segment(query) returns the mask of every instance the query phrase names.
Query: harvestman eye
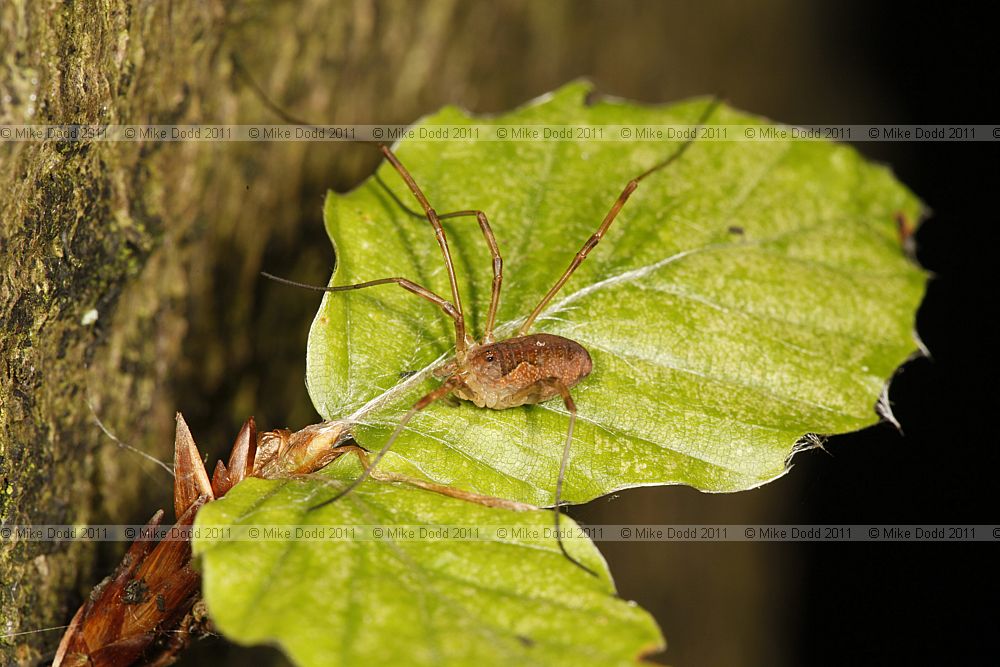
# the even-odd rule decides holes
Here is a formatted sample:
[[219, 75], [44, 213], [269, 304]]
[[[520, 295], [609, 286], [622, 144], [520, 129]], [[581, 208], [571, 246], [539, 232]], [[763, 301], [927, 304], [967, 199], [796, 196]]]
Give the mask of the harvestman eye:
[[[454, 369], [439, 386], [419, 399], [401, 419], [386, 442], [359, 476], [331, 498], [310, 509], [317, 509], [343, 498], [369, 477], [416, 413], [450, 394], [483, 408], [499, 410], [561, 398], [568, 413], [568, 426], [554, 493], [554, 520], [558, 546], [565, 557], [590, 574], [596, 574], [567, 553], [560, 531], [562, 489], [569, 458], [577, 412], [570, 390], [591, 372], [592, 360], [586, 349], [574, 340], [551, 334], [528, 334], [535, 321], [603, 237], [641, 181], [680, 158], [693, 142], [720, 101], [714, 98], [699, 115], [696, 132], [671, 155], [628, 182], [595, 232], [575, 255], [565, 271], [538, 303], [512, 337], [496, 342], [493, 334], [503, 278], [502, 258], [486, 214], [479, 210], [464, 210], [440, 214], [434, 210], [412, 176], [388, 146], [380, 145], [380, 150], [405, 183], [423, 210], [422, 214], [410, 210], [386, 187], [396, 203], [412, 214], [426, 219], [435, 232], [447, 271], [450, 285], [450, 301], [422, 286], [402, 277], [383, 278], [350, 285], [322, 287], [295, 282], [264, 273], [266, 277], [291, 285], [326, 292], [341, 292], [392, 283], [433, 303], [455, 323], [455, 357], [447, 366]], [[478, 342], [469, 336], [450, 250], [441, 220], [473, 216], [477, 221], [493, 259], [493, 282], [483, 338]], [[515, 370], [498, 378], [485, 371], [474, 352], [485, 343], [502, 350]], [[491, 352], [482, 357], [488, 364], [495, 361], [495, 354]]]

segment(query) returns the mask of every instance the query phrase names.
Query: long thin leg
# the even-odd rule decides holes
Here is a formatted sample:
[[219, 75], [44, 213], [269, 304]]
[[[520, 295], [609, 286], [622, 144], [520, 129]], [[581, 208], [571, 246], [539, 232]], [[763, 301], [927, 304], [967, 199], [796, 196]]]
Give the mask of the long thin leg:
[[[537, 506], [507, 499], [484, 495], [432, 482], [400, 473], [372, 470], [369, 478], [380, 481], [406, 484], [443, 495], [479, 504], [488, 507], [516, 511], [526, 511], [539, 510]], [[337, 456], [349, 453], [357, 457], [363, 468], [370, 468], [370, 462], [368, 452], [356, 444], [347, 444], [330, 450]], [[314, 479], [324, 479], [313, 473], [303, 473], [300, 477]]]
[[561, 512], [560, 508], [563, 484], [566, 470], [568, 466], [571, 445], [577, 413], [576, 407], [568, 388], [560, 381], [553, 379], [548, 382], [559, 391], [569, 415], [569, 422], [566, 440], [562, 454], [555, 492], [554, 513], [554, 524], [558, 546], [566, 558], [593, 576], [597, 576], [597, 573], [581, 563], [568, 553], [563, 542], [560, 529], [561, 521]]
[[441, 385], [418, 400], [402, 418], [385, 444], [359, 476], [331, 498], [311, 507], [310, 510], [319, 509], [336, 501], [350, 493], [371, 475], [373, 470], [388, 452], [396, 440], [416, 413], [424, 409], [432, 403], [448, 394], [461, 382], [453, 376], [447, 380]]
[[459, 316], [456, 320], [456, 357], [460, 363], [464, 360], [468, 346], [471, 341], [467, 339], [465, 330], [464, 313], [461, 302], [454, 267], [445, 233], [437, 214], [413, 178], [391, 150], [386, 145], [380, 145], [379, 148], [391, 165], [395, 168], [423, 208], [426, 216], [435, 231], [436, 236], [444, 257], [452, 294], [452, 299], [457, 309]]
[[[427, 218], [434, 229], [444, 257], [449, 277], [453, 303], [457, 311], [456, 325], [456, 356], [460, 362], [464, 360], [470, 340], [466, 336], [464, 314], [461, 302], [453, 263], [445, 234], [437, 215], [424, 194], [408, 171], [389, 148], [383, 144], [379, 144], [379, 149], [400, 175], [423, 208]], [[308, 127], [317, 127], [293, 117], [272, 101], [238, 59], [234, 57], [233, 64], [236, 71], [243, 77], [266, 106], [287, 122]], [[402, 203], [393, 195], [397, 202]], [[381, 178], [376, 175], [381, 184]]]
[[475, 216], [488, 246], [492, 257], [493, 277], [491, 292], [491, 299], [483, 339], [484, 344], [494, 342], [493, 332], [500, 299], [503, 276], [503, 261], [492, 229], [485, 213], [480, 210], [463, 210], [439, 215], [438, 219], [442, 220], [466, 216]]
[[[489, 343], [494, 341], [493, 331], [500, 298], [502, 279], [502, 271], [503, 261], [495, 237], [485, 213], [480, 210], [461, 210], [437, 215], [440, 221], [466, 216], [475, 216], [491, 253], [493, 260], [493, 280], [490, 305], [483, 339], [483, 343]], [[375, 180], [400, 209], [412, 217], [424, 219], [424, 216], [406, 206], [400, 199], [376, 172]]]
[[461, 314], [454, 305], [433, 292], [405, 278], [397, 277], [379, 279], [351, 285], [328, 287], [330, 286], [317, 286], [282, 278], [266, 272], [260, 272], [263, 276], [280, 283], [321, 292], [337, 292], [353, 290], [385, 284], [397, 284], [404, 289], [420, 296], [437, 305], [450, 317], [456, 321], [456, 333], [461, 319]]
[[700, 116], [694, 136], [687, 140], [670, 156], [633, 179], [629, 181], [603, 220], [597, 231], [585, 243], [579, 252], [575, 255], [568, 268], [545, 295], [518, 330], [516, 336], [524, 336], [535, 320], [585, 259], [589, 253], [601, 240], [631, 195], [643, 179], [662, 169], [681, 157], [700, 132], [701, 128], [718, 105], [720, 101], [716, 98], [710, 102]]

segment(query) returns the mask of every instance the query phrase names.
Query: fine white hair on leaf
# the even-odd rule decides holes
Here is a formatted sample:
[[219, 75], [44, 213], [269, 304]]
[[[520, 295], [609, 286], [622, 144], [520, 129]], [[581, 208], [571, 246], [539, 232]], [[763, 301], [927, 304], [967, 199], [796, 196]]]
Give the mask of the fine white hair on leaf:
[[901, 435], [903, 431], [899, 422], [893, 413], [889, 396], [889, 386], [892, 381], [888, 381], [883, 387], [875, 407], [877, 413], [886, 421], [892, 424]]
[[916, 344], [921, 355], [929, 359], [933, 359], [932, 355], [929, 349], [923, 341], [915, 328], [912, 333], [913, 338]]
[[814, 433], [806, 433], [797, 440], [787, 458], [785, 463], [786, 467], [790, 466], [791, 459], [798, 453], [816, 449], [820, 449], [829, 455], [829, 451], [825, 447], [826, 437], [822, 435]]

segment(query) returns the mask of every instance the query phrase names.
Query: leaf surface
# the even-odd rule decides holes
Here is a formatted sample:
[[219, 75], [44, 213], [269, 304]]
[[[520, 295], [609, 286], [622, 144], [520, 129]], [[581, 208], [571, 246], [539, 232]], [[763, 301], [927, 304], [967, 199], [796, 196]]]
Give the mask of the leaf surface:
[[[551, 511], [516, 512], [490, 508], [405, 486], [371, 482], [341, 500], [318, 510], [306, 510], [332, 492], [314, 480], [268, 481], [250, 478], [199, 512], [196, 525], [201, 535], [231, 537], [256, 526], [258, 540], [198, 539], [194, 551], [202, 558], [203, 592], [216, 625], [229, 639], [247, 644], [276, 642], [296, 664], [330, 667], [340, 665], [631, 665], [638, 656], [661, 649], [664, 642], [652, 618], [639, 608], [616, 597], [605, 563], [588, 538], [565, 540], [571, 554], [599, 574], [596, 578], [566, 560], [551, 535]], [[348, 481], [361, 472], [353, 456], [330, 465], [328, 476]], [[267, 538], [265, 526], [280, 527], [317, 539]], [[434, 531], [467, 526], [482, 539], [448, 539], [472, 534], [452, 532], [433, 540]], [[389, 536], [392, 529], [415, 531], [416, 538]], [[384, 529], [383, 539], [372, 539], [374, 525]], [[316, 530], [328, 531], [319, 540]]]
[[[823, 141], [777, 140], [764, 142], [698, 141], [674, 164], [643, 181], [607, 234], [533, 328], [573, 338], [589, 349], [595, 371], [572, 390], [580, 412], [563, 499], [580, 503], [624, 487], [653, 484], [685, 484], [708, 491], [735, 491], [755, 487], [782, 474], [795, 445], [807, 433], [835, 434], [859, 429], [878, 421], [874, 406], [896, 368], [918, 348], [912, 330], [927, 276], [903, 254], [894, 217], [920, 218], [920, 202], [883, 167], [867, 162], [852, 148]], [[479, 208], [488, 214], [505, 261], [499, 335], [511, 335], [596, 228], [628, 180], [673, 153], [680, 141], [406, 141], [395, 149], [438, 212]], [[358, 442], [378, 450], [406, 408], [438, 383], [429, 372], [454, 352], [454, 325], [437, 307], [395, 286], [325, 295], [309, 336], [306, 379], [316, 409], [327, 419], [353, 419]], [[539, 405], [497, 411], [438, 402], [414, 419], [381, 466], [480, 493], [538, 504], [551, 504], [568, 417], [559, 399]], [[451, 298], [444, 264], [429, 223], [406, 214], [372, 178], [347, 195], [328, 194], [325, 221], [337, 255], [334, 286], [400, 275]], [[615, 100], [584, 104], [589, 85], [576, 82], [535, 103], [496, 118], [476, 118], [448, 107], [417, 125], [658, 125], [697, 122], [707, 99], [654, 108]], [[474, 217], [444, 221], [471, 331], [481, 336], [490, 295], [491, 259]], [[765, 127], [771, 123], [722, 106], [708, 123]], [[420, 209], [391, 165], [383, 164], [377, 173], [408, 207]]]

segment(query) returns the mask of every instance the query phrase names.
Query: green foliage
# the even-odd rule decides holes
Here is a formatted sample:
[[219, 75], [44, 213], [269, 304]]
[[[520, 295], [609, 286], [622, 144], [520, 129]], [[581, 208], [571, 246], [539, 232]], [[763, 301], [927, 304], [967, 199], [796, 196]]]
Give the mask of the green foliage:
[[[567, 336], [589, 348], [595, 371], [573, 390], [580, 414], [563, 498], [577, 503], [636, 484], [687, 484], [710, 492], [750, 489], [783, 474], [790, 453], [805, 434], [850, 432], [878, 421], [875, 405], [897, 366], [918, 348], [912, 332], [926, 277], [902, 252], [895, 217], [919, 218], [921, 204], [883, 168], [866, 162], [850, 147], [817, 141], [697, 142], [673, 165], [643, 181], [606, 237], [541, 317], [534, 329]], [[204, 564], [206, 600], [221, 631], [239, 643], [277, 642], [303, 665], [397, 664], [614, 664], [632, 661], [663, 643], [649, 615], [617, 598], [600, 555], [587, 539], [567, 541], [575, 556], [600, 573], [595, 579], [562, 557], [552, 539], [496, 539], [480, 541], [351, 541], [195, 542]], [[396, 150], [439, 213], [479, 207], [490, 217], [506, 264], [498, 334], [510, 336], [592, 233], [628, 180], [677, 150], [678, 141], [515, 142], [406, 140]], [[325, 418], [348, 421], [362, 446], [380, 449], [405, 409], [437, 384], [430, 372], [453, 353], [453, 323], [432, 305], [392, 285], [325, 296], [309, 336], [307, 382], [314, 403]], [[568, 419], [560, 401], [499, 411], [439, 402], [417, 416], [379, 467], [458, 488], [539, 505], [551, 504]], [[550, 526], [551, 512], [507, 512], [375, 480], [321, 510], [308, 510], [361, 470], [351, 457], [309, 478], [284, 482], [249, 480], [199, 513], [198, 525], [401, 525]], [[326, 223], [338, 257], [332, 284], [341, 285], [391, 276], [406, 277], [450, 298], [447, 277], [430, 225], [405, 212], [371, 179], [353, 192], [326, 198]], [[707, 100], [654, 108], [609, 101], [586, 105], [587, 85], [576, 82], [540, 102], [494, 119], [476, 119], [450, 107], [425, 120], [424, 124], [572, 124], [658, 125], [696, 122]], [[473, 217], [445, 221], [470, 327], [481, 334], [490, 293], [491, 259]], [[709, 123], [766, 126], [764, 121], [722, 106]], [[413, 199], [390, 165], [378, 171], [399, 200]]]
[[[567, 336], [585, 344], [594, 358], [594, 372], [573, 391], [581, 414], [563, 498], [580, 502], [635, 484], [682, 483], [713, 492], [753, 488], [782, 474], [793, 446], [805, 433], [842, 433], [876, 423], [875, 403], [895, 368], [915, 350], [914, 317], [926, 277], [901, 251], [894, 216], [919, 217], [920, 203], [883, 168], [866, 162], [851, 148], [822, 141], [761, 142], [699, 142], [674, 164], [642, 182], [616, 223], [540, 320], [535, 329]], [[676, 150], [678, 142], [570, 142], [404, 141], [397, 153], [439, 212], [480, 207], [490, 217], [506, 265], [500, 331], [509, 335], [549, 288], [599, 223], [627, 181]], [[402, 371], [426, 371], [447, 358], [454, 345], [452, 322], [431, 304], [392, 285], [326, 295], [309, 335], [307, 383], [314, 403], [326, 419], [352, 418], [359, 441], [377, 450], [407, 407], [437, 383], [426, 372], [402, 382]], [[480, 493], [550, 505], [568, 419], [559, 400], [501, 412], [438, 403], [413, 420], [384, 466]], [[372, 179], [348, 195], [329, 194], [325, 219], [338, 259], [333, 285], [402, 275], [448, 297], [447, 275], [429, 223], [406, 214]], [[423, 121], [427, 124], [694, 124], [704, 108], [704, 100], [657, 108], [612, 101], [584, 106], [585, 84], [569, 84], [544, 101], [494, 119], [473, 118], [450, 107]], [[481, 332], [490, 293], [491, 261], [474, 217], [445, 221], [467, 314], [475, 331]], [[392, 166], [383, 163], [378, 173], [403, 202], [417, 206]], [[723, 107], [710, 123], [764, 125], [761, 120]]]
[[[601, 555], [588, 539], [570, 539], [565, 542], [576, 558], [600, 574], [593, 577], [564, 558], [551, 536], [552, 514], [546, 511], [517, 512], [488, 508], [410, 487], [369, 483], [337, 502], [315, 511], [305, 509], [320, 499], [315, 482], [249, 480], [238, 485], [223, 499], [203, 507], [197, 518], [199, 528], [265, 524], [320, 528], [362, 529], [373, 524], [420, 530], [462, 525], [481, 532], [483, 540], [353, 539], [318, 541], [197, 541], [195, 551], [203, 557], [204, 595], [217, 626], [229, 637], [242, 643], [276, 642], [299, 665], [581, 665], [629, 664], [639, 655], [662, 647], [662, 638], [652, 618], [641, 609], [617, 598]], [[331, 465], [333, 476], [349, 480], [361, 471], [354, 458]], [[541, 534], [537, 537], [520, 537], [516, 530]], [[506, 537], [497, 536], [497, 528], [507, 529]]]

